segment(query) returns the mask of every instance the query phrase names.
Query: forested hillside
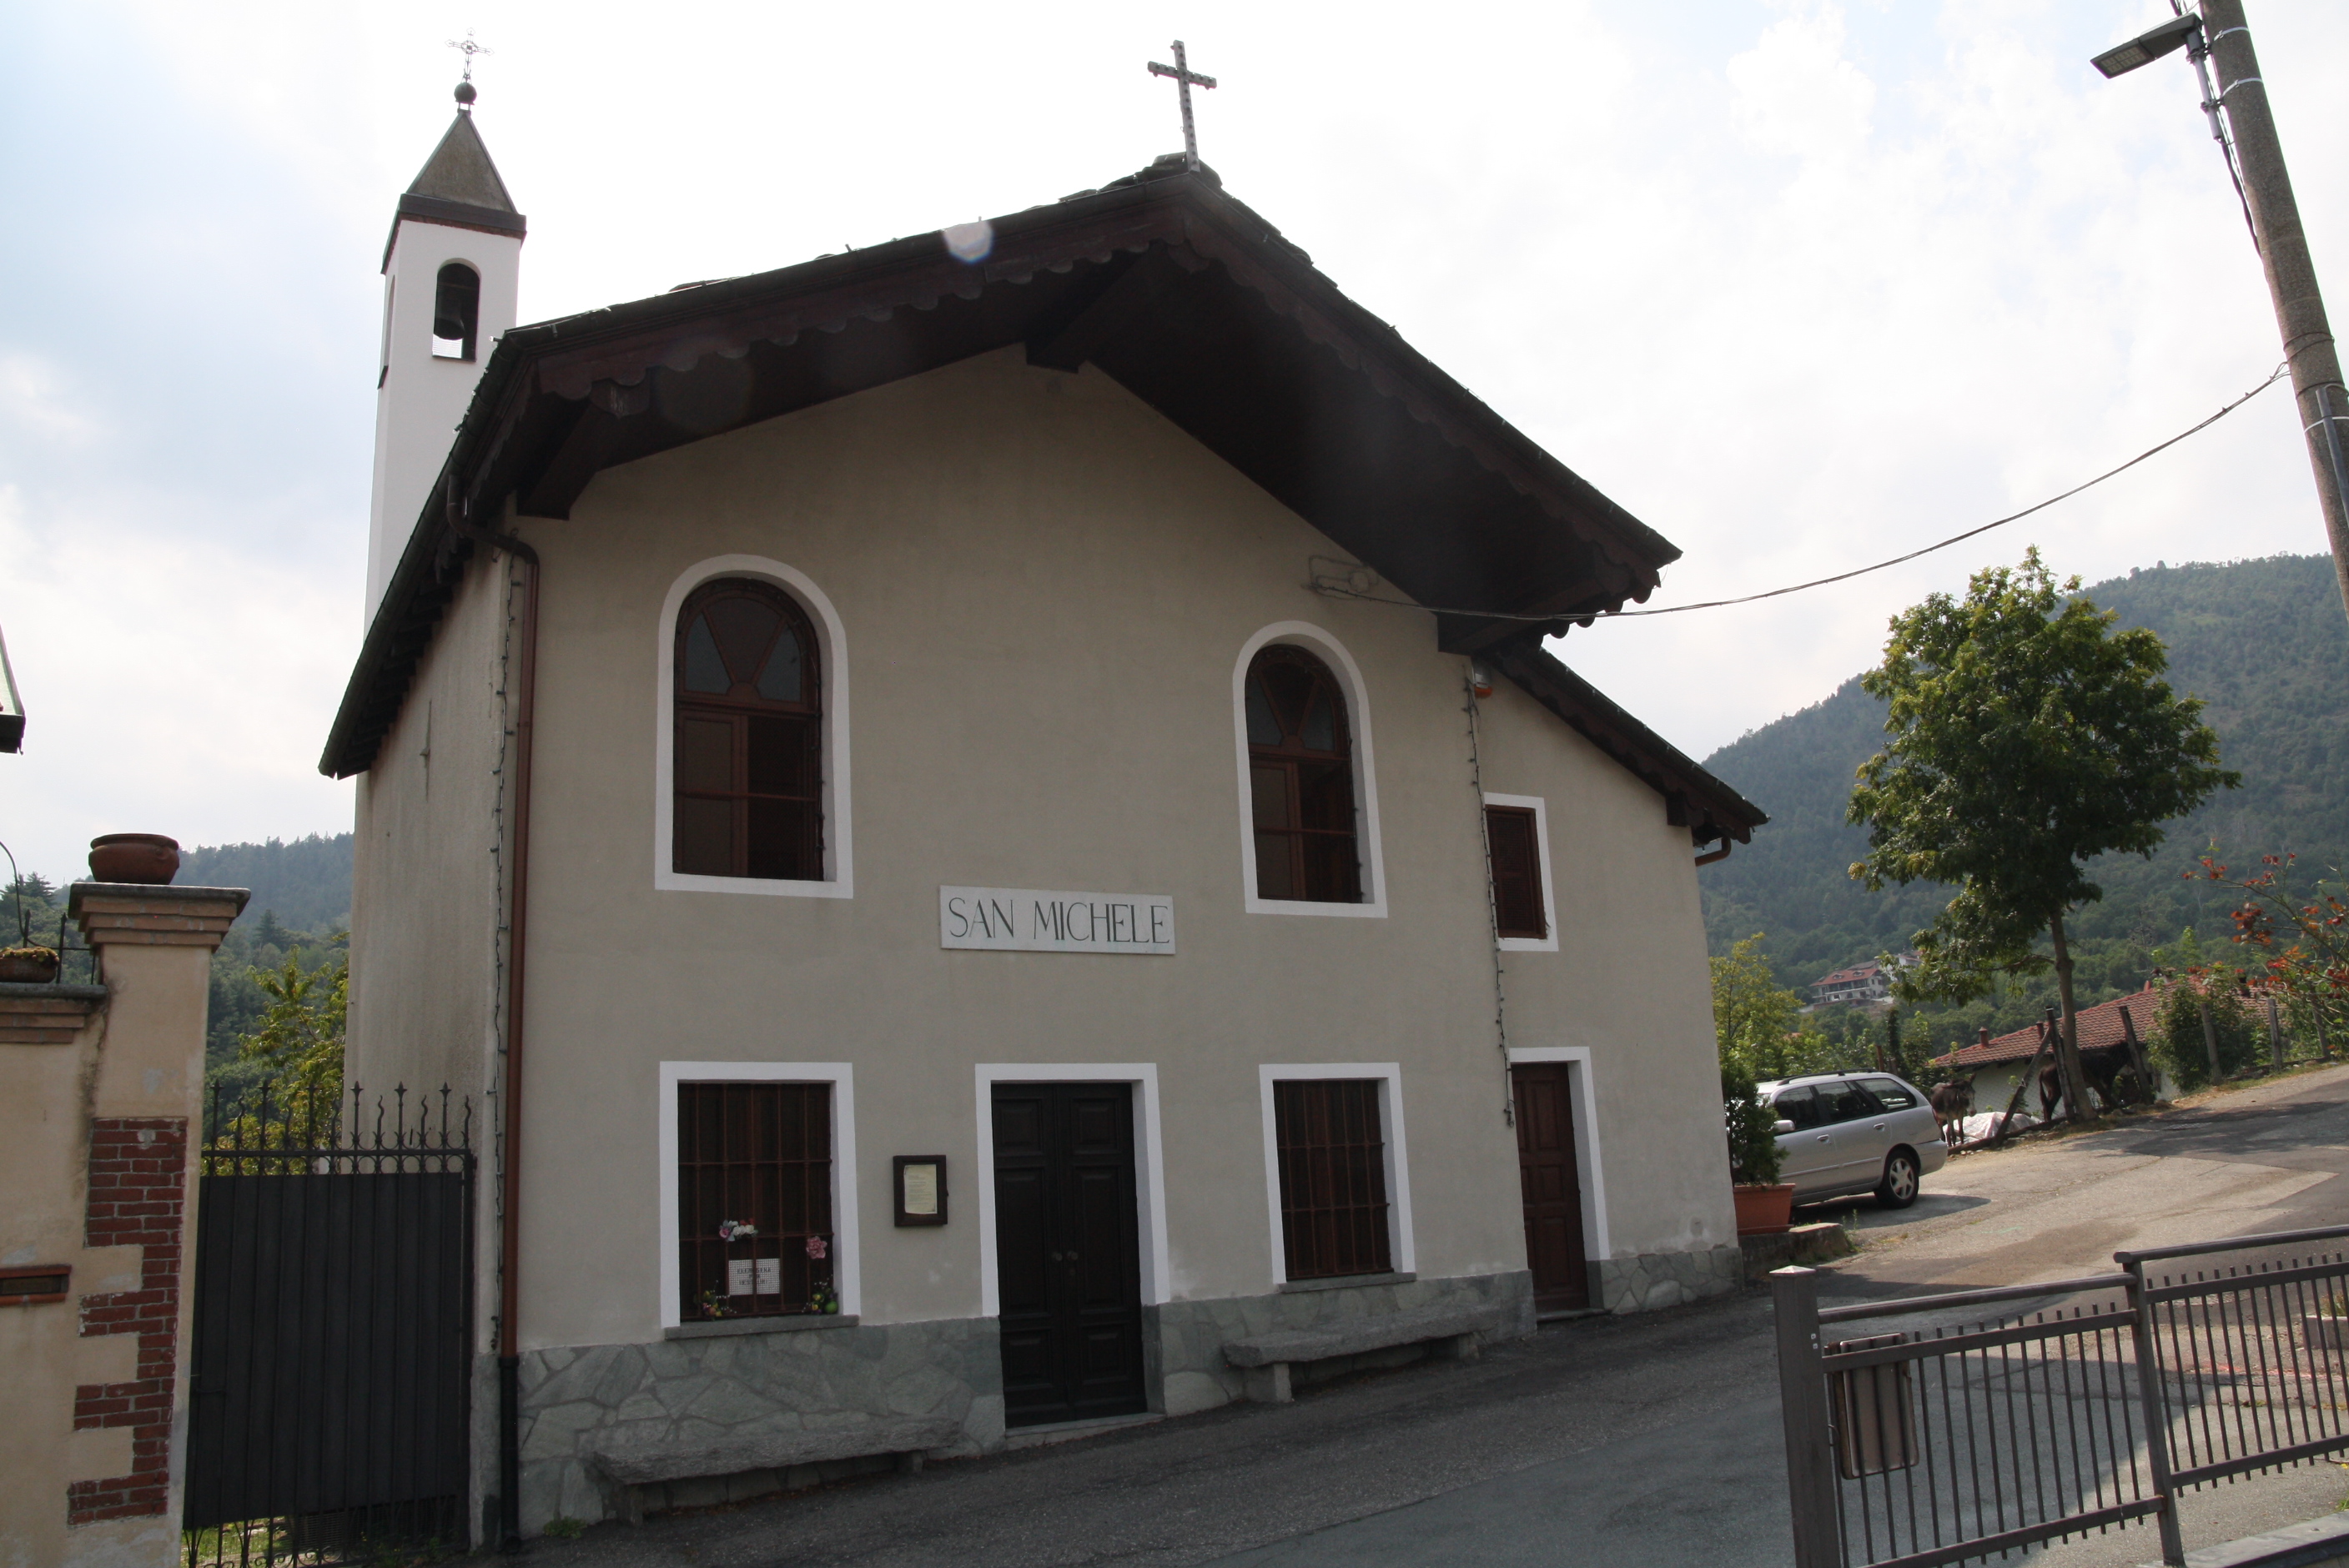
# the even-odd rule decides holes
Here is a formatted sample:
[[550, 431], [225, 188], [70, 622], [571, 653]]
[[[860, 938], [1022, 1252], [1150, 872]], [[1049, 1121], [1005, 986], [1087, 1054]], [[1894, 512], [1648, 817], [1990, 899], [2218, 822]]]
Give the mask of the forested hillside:
[[[2226, 765], [2242, 772], [2245, 785], [2169, 826], [2167, 842], [2150, 860], [2107, 856], [2091, 872], [2106, 896], [2073, 921], [2085, 945], [2083, 979], [2097, 995], [2141, 983], [2154, 944], [2172, 941], [2189, 925], [2222, 941], [2230, 901], [2181, 876], [2213, 841], [2229, 864], [2255, 866], [2261, 854], [2297, 851], [2309, 871], [2349, 862], [2349, 632], [2328, 556], [2290, 557], [2140, 571], [2084, 590], [2091, 601], [2161, 636], [2168, 647], [2172, 686], [2203, 698]], [[1846, 872], [1866, 851], [1866, 831], [1842, 820], [1856, 769], [1880, 747], [1883, 705], [1861, 691], [1856, 676], [1826, 700], [1751, 733], [1707, 758], [1705, 765], [1772, 814], [1753, 842], [1701, 873], [1709, 937], [1714, 954], [1759, 930], [1782, 983], [1803, 985], [1832, 969], [1904, 946], [1946, 902], [1951, 890], [1923, 883], [1871, 895]]]
[[[244, 911], [219, 949], [212, 963], [207, 1047], [208, 1067], [215, 1075], [235, 1057], [240, 1040], [254, 1029], [268, 1003], [254, 971], [278, 971], [290, 955], [305, 972], [341, 963], [347, 950], [352, 884], [353, 836], [346, 834], [183, 850], [179, 885], [244, 887], [253, 892]], [[16, 941], [19, 901], [32, 940], [49, 946], [79, 947], [79, 934], [66, 933], [66, 887], [28, 872], [19, 885], [0, 894], [0, 946]], [[78, 984], [88, 977], [87, 954], [69, 954], [63, 978]]]

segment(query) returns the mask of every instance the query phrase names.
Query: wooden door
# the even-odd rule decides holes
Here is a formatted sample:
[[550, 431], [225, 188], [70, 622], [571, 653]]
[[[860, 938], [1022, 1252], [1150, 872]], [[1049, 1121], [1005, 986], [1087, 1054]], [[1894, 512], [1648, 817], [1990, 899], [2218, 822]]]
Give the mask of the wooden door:
[[1017, 1427], [1133, 1413], [1144, 1410], [1132, 1088], [1123, 1083], [1004, 1083], [993, 1088], [999, 1328], [1007, 1426]]
[[1561, 1063], [1518, 1066], [1512, 1071], [1527, 1255], [1533, 1276], [1537, 1312], [1578, 1310], [1590, 1305], [1569, 1068]]

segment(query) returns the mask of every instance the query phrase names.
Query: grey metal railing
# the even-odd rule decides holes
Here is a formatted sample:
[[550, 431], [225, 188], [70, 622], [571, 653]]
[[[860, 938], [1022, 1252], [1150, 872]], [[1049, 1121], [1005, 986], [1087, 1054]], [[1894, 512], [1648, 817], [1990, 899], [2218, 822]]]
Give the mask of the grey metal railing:
[[1772, 1274], [1796, 1568], [1924, 1568], [2007, 1555], [2043, 1542], [2154, 1520], [2167, 1563], [2183, 1563], [2175, 1502], [2180, 1491], [2349, 1449], [2349, 1225], [2119, 1254], [2120, 1274], [1819, 1309], [1816, 1273], [1795, 1267]]

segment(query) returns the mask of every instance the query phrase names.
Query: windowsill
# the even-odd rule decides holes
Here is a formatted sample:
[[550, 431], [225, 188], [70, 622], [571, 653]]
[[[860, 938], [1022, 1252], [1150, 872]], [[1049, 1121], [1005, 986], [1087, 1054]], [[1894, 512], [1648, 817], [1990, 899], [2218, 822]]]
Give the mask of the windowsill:
[[1379, 1274], [1328, 1277], [1282, 1283], [1277, 1288], [1279, 1293], [1301, 1293], [1355, 1287], [1402, 1284], [1413, 1282], [1417, 1278], [1415, 1272], [1390, 1272]]
[[672, 1340], [852, 1327], [860, 1324], [858, 1315], [834, 1314], [771, 1315], [700, 1321], [666, 1327], [663, 1338]]

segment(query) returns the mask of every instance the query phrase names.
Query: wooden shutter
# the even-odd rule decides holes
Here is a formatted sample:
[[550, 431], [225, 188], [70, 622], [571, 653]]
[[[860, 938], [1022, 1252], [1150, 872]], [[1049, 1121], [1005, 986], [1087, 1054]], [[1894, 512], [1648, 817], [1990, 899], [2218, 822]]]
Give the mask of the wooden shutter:
[[1542, 892], [1536, 813], [1528, 808], [1487, 805], [1485, 814], [1498, 933], [1502, 937], [1542, 939], [1548, 935]]
[[[832, 1088], [829, 1084], [698, 1082], [678, 1086], [679, 1302], [682, 1320], [810, 1312], [816, 1287], [832, 1285], [833, 1255], [831, 1116]], [[755, 1234], [728, 1241], [719, 1233], [727, 1222], [755, 1227]], [[750, 1291], [734, 1291], [747, 1262]]]
[[1379, 1079], [1276, 1080], [1274, 1091], [1286, 1267], [1290, 1280], [1389, 1273], [1392, 1269]]

